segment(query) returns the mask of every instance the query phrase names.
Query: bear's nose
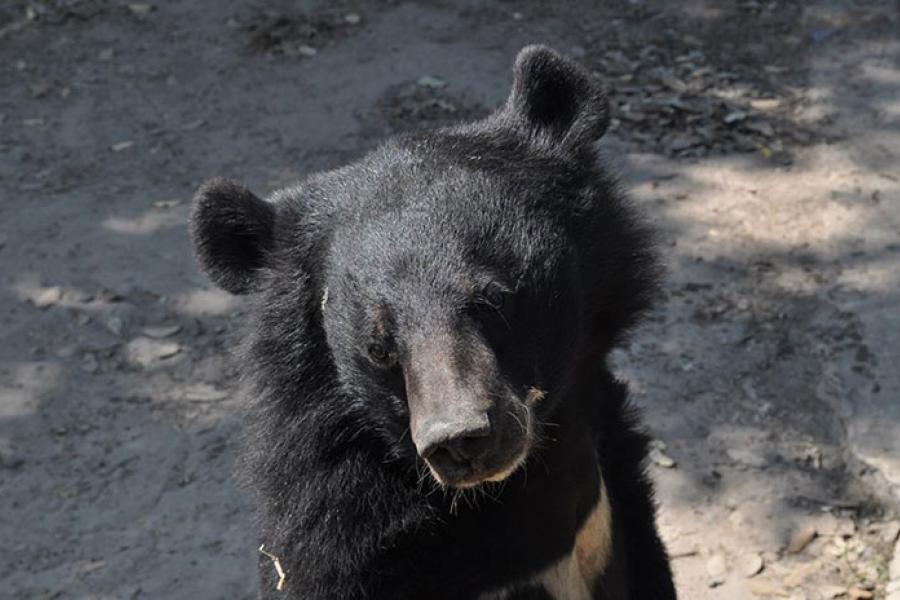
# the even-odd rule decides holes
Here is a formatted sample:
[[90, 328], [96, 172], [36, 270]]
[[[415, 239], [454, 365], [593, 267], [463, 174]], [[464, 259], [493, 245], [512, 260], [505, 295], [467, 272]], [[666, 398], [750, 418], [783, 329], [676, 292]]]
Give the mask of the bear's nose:
[[420, 455], [431, 463], [437, 470], [451, 469], [470, 465], [486, 453], [490, 446], [491, 425], [487, 414], [483, 413], [472, 417], [463, 422], [453, 423], [438, 422], [432, 424], [422, 432]]

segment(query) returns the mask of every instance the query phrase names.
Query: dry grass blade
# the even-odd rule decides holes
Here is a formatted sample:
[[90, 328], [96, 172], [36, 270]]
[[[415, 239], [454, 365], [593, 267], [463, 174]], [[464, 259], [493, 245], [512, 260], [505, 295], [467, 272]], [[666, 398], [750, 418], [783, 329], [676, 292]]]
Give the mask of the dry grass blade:
[[276, 591], [282, 591], [283, 589], [286, 576], [279, 559], [277, 556], [265, 550], [264, 544], [259, 547], [259, 552], [269, 558], [273, 563], [279, 579], [276, 584]]

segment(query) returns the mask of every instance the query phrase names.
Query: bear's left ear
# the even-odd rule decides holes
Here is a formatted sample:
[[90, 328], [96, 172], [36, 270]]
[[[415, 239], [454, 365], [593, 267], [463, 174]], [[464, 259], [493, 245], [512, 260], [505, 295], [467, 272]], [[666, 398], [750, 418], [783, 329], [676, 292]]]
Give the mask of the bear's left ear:
[[520, 51], [515, 61], [513, 87], [504, 111], [516, 126], [538, 141], [547, 141], [555, 145], [578, 147], [599, 139], [605, 132], [609, 123], [609, 109], [607, 100], [597, 81], [586, 70], [546, 46], [527, 46]]
[[243, 294], [253, 291], [257, 286], [259, 271], [264, 266], [273, 241], [276, 212], [274, 205], [259, 198], [239, 184], [223, 179], [214, 179], [203, 185], [196, 194], [191, 219], [191, 233], [195, 255], [201, 268], [216, 285], [234, 294]]

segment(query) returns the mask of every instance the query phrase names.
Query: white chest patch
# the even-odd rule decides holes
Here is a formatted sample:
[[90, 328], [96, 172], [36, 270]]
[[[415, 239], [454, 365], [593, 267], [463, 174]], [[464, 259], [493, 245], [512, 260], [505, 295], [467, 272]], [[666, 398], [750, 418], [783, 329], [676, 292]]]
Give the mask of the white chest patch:
[[479, 600], [506, 600], [521, 586], [539, 585], [556, 600], [589, 600], [593, 599], [594, 583], [605, 568], [610, 558], [612, 542], [611, 513], [607, 492], [601, 476], [600, 483], [601, 488], [599, 500], [577, 534], [574, 545], [570, 552], [555, 563], [518, 584], [480, 595]]

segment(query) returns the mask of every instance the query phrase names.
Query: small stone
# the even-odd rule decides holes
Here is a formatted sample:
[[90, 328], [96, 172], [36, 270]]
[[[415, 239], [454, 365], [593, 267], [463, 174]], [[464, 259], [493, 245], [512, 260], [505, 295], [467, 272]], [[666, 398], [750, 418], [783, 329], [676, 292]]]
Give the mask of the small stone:
[[726, 453], [734, 462], [756, 468], [761, 468], [767, 465], [766, 458], [761, 454], [751, 449], [745, 448], [728, 448]]
[[45, 309], [58, 303], [62, 298], [63, 294], [61, 288], [57, 286], [53, 286], [44, 289], [32, 299], [33, 304], [38, 308]]
[[33, 98], [38, 99], [42, 98], [48, 94], [51, 89], [51, 84], [42, 81], [29, 84], [29, 88]]
[[788, 588], [794, 588], [800, 586], [812, 575], [821, 569], [823, 565], [818, 561], [814, 561], [797, 565], [783, 578], [783, 585]]
[[657, 448], [651, 448], [649, 452], [649, 459], [656, 465], [663, 468], [673, 468], [678, 464], [670, 457], [661, 450]]
[[743, 121], [748, 117], [747, 113], [743, 111], [734, 111], [729, 113], [723, 118], [723, 122], [727, 124], [731, 124]]
[[130, 341], [125, 347], [125, 356], [127, 361], [139, 367], [148, 367], [160, 360], [171, 357], [177, 354], [181, 351], [181, 347], [178, 343], [170, 342], [163, 342], [143, 337], [139, 337]]
[[747, 553], [749, 554], [744, 554], [739, 558], [738, 567], [741, 574], [748, 578], [753, 577], [761, 572], [764, 567], [763, 557], [756, 553]]
[[427, 75], [426, 75], [419, 78], [416, 82], [418, 86], [427, 88], [432, 89], [439, 89], [444, 87], [447, 85], [445, 81], [439, 78]]
[[21, 121], [24, 126], [29, 127], [43, 127], [46, 123], [45, 119], [41, 118], [26, 118]]
[[318, 55], [318, 50], [312, 46], [306, 45], [301, 45], [296, 48], [297, 55], [309, 58]]
[[155, 7], [151, 4], [139, 3], [128, 4], [128, 7], [132, 13], [139, 16], [143, 16], [148, 14], [153, 11]]
[[513, 12], [511, 16], [512, 16], [513, 20], [519, 21], [523, 20], [524, 16], [523, 13], [519, 12]]
[[782, 588], [770, 582], [761, 580], [753, 580], [749, 583], [748, 587], [753, 595], [767, 597], [789, 597], [789, 594], [785, 592]]
[[705, 565], [706, 571], [709, 577], [708, 584], [711, 587], [717, 587], [726, 581], [727, 564], [725, 558], [722, 554], [716, 553], [709, 557]]
[[845, 596], [847, 592], [846, 588], [842, 586], [832, 585], [824, 585], [819, 587], [819, 592], [823, 599], [830, 599], [837, 598]]
[[658, 439], [650, 440], [649, 447], [649, 451], [648, 455], [651, 461], [658, 466], [665, 468], [674, 468], [677, 463], [664, 452], [667, 447], [666, 443], [663, 441]]
[[765, 111], [772, 110], [779, 107], [781, 103], [781, 101], [777, 99], [755, 99], [750, 101], [750, 105], [753, 109], [761, 111]]
[[349, 24], [354, 25], [361, 23], [361, 16], [357, 13], [349, 13], [344, 16], [344, 21]]
[[94, 354], [86, 354], [81, 361], [80, 368], [84, 371], [90, 374], [93, 374], [99, 371], [100, 366]]
[[108, 61], [112, 59], [114, 55], [114, 48], [106, 48], [98, 53], [98, 59], [102, 61]]
[[106, 328], [112, 333], [117, 336], [121, 336], [123, 332], [125, 327], [125, 323], [123, 319], [118, 316], [114, 315], [107, 318], [105, 322]]
[[158, 209], [170, 209], [175, 207], [182, 203], [178, 200], [163, 200], [159, 201], [154, 201], [153, 206]]
[[156, 339], [161, 339], [169, 337], [176, 334], [181, 331], [182, 325], [177, 323], [169, 325], [149, 326], [142, 329], [141, 332], [148, 337]]
[[[893, 544], [900, 536], [900, 521], [895, 521], [897, 520], [886, 523], [882, 532], [882, 537], [886, 543]], [[2, 247], [1, 243], [0, 247]]]
[[816, 527], [808, 526], [797, 530], [793, 533], [787, 547], [788, 552], [795, 554], [802, 552], [817, 535]]
[[14, 452], [9, 448], [0, 448], [0, 468], [12, 470], [15, 470], [24, 465], [25, 461], [21, 456]]
[[229, 396], [228, 392], [218, 389], [211, 385], [205, 383], [201, 383], [190, 386], [184, 393], [184, 399], [195, 402], [210, 402], [224, 399]]
[[896, 580], [900, 581], [900, 541], [894, 546], [894, 554], [889, 566], [889, 574], [890, 580]]
[[869, 590], [864, 589], [857, 587], [851, 587], [847, 592], [848, 597], [854, 600], [868, 600], [873, 598], [873, 592]]
[[202, 118], [197, 120], [186, 123], [180, 127], [181, 130], [186, 131], [190, 131], [195, 130], [202, 126], [206, 122]]
[[130, 141], [122, 141], [115, 143], [110, 146], [110, 149], [114, 152], [118, 153], [128, 149], [134, 146], [134, 142], [129, 140]]

